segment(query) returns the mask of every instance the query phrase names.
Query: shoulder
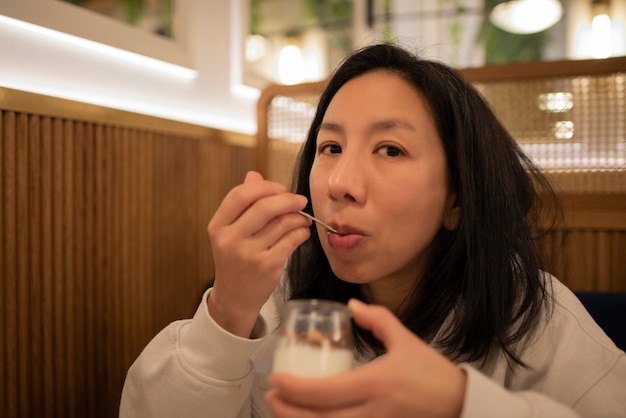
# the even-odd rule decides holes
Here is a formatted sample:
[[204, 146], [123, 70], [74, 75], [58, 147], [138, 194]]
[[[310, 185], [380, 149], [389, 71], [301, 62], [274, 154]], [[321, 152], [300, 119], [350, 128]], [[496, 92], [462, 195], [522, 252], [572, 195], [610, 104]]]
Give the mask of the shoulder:
[[521, 353], [521, 358], [529, 367], [506, 371], [507, 379], [512, 389], [523, 390], [538, 390], [568, 405], [573, 405], [586, 393], [601, 382], [611, 371], [617, 363], [624, 360], [624, 353], [616, 347], [611, 340], [596, 323], [573, 292], [550, 274], [548, 278], [548, 290], [553, 302], [552, 310], [543, 319], [537, 331]]
[[574, 293], [566, 286], [553, 276], [549, 276], [552, 297], [554, 304], [552, 315], [544, 325], [547, 330], [547, 338], [554, 337], [564, 338], [567, 335], [572, 335], [579, 341], [585, 341], [596, 350], [612, 352], [618, 351], [611, 340], [594, 320]]
[[536, 331], [515, 347], [518, 355], [528, 367], [514, 366], [508, 362], [502, 352], [496, 352], [486, 363], [473, 365], [495, 382], [512, 392], [538, 393], [584, 414], [591, 412], [613, 416], [616, 411], [624, 411], [626, 399], [623, 395], [626, 382], [626, 354], [617, 347], [595, 322], [574, 293], [563, 284], [551, 275], [546, 275], [546, 285], [548, 296], [546, 314], [541, 317]]

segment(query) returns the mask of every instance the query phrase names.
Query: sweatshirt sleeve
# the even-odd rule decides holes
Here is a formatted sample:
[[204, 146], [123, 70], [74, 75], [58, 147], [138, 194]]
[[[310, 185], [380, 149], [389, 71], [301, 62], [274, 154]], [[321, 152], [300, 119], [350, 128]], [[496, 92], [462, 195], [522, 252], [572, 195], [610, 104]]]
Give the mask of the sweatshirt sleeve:
[[211, 319], [205, 301], [209, 291], [205, 294], [199, 307], [192, 319], [174, 322], [161, 331], [146, 347], [129, 369], [122, 393], [119, 418], [142, 417], [171, 417], [175, 416], [196, 417], [250, 417], [252, 413], [251, 394], [256, 383], [256, 377], [251, 357], [266, 339], [267, 327], [262, 315], [257, 322], [254, 334], [261, 336], [256, 339], [241, 338], [227, 332]]

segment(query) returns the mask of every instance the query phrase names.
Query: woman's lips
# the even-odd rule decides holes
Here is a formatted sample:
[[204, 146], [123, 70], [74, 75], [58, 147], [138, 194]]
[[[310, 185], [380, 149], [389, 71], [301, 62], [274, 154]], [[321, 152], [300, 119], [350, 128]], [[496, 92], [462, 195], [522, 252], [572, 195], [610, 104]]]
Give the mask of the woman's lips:
[[361, 243], [361, 242], [366, 236], [361, 232], [351, 228], [339, 226], [335, 228], [338, 230], [338, 233], [329, 233], [327, 234], [329, 244], [334, 250], [341, 251], [345, 251], [350, 250], [354, 248]]

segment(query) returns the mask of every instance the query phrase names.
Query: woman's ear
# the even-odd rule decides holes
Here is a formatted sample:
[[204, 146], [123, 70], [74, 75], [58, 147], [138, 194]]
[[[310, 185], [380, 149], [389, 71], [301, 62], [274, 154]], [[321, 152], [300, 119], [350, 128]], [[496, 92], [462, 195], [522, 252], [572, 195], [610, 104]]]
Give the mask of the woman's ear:
[[450, 192], [447, 199], [443, 222], [444, 227], [448, 230], [452, 231], [457, 229], [458, 227], [460, 216], [460, 205], [456, 193]]

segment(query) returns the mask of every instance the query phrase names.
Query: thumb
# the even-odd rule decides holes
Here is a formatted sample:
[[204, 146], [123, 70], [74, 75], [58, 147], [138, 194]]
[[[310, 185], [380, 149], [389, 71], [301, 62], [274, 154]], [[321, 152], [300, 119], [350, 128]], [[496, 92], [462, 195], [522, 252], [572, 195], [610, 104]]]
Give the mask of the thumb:
[[252, 182], [261, 181], [263, 180], [263, 176], [259, 173], [255, 171], [248, 171], [245, 177], [244, 183], [248, 183]]
[[376, 338], [380, 340], [388, 351], [392, 350], [397, 345], [401, 345], [406, 338], [413, 335], [390, 310], [382, 306], [376, 305], [368, 305], [356, 299], [349, 299], [348, 306], [352, 312], [355, 322], [363, 328], [372, 332]]

